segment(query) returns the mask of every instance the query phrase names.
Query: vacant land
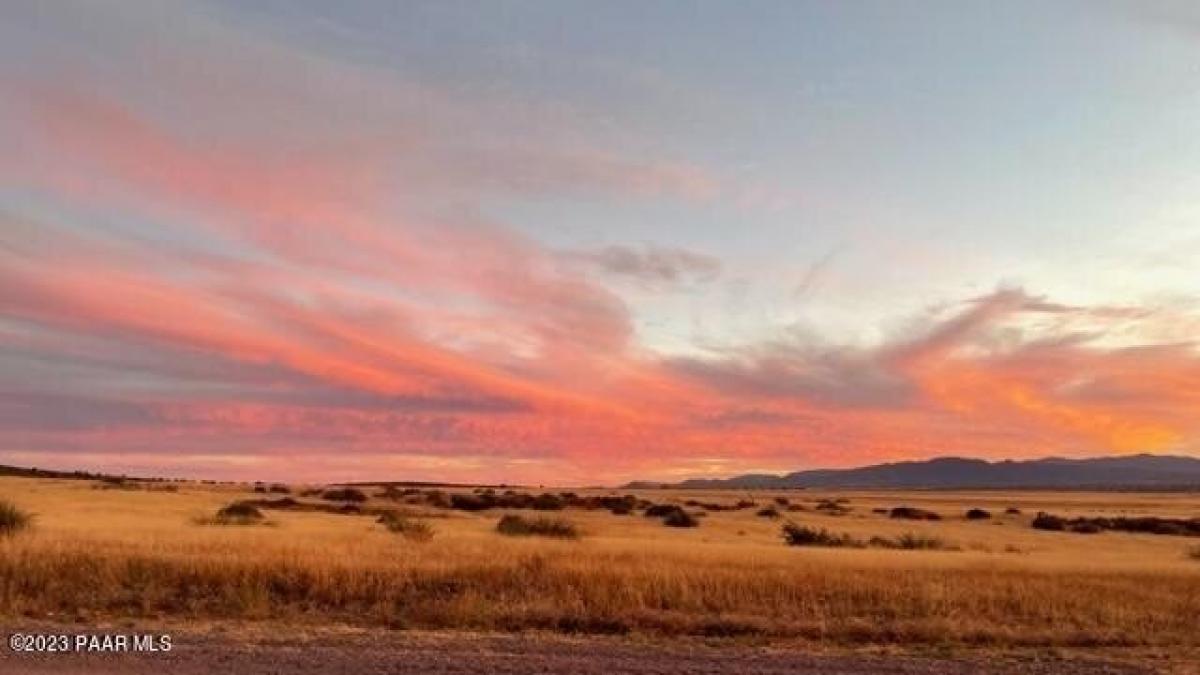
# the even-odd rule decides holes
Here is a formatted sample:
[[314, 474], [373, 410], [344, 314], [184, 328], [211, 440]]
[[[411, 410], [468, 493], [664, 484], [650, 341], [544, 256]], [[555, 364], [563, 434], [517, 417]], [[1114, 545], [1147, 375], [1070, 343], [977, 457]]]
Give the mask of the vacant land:
[[[366, 499], [293, 487], [289, 497], [252, 491], [250, 486], [178, 485], [139, 489], [80, 480], [2, 478], [0, 496], [33, 516], [32, 525], [0, 538], [0, 620], [53, 621], [84, 627], [125, 620], [239, 621], [437, 630], [605, 634], [818, 644], [917, 648], [1076, 649], [1132, 648], [1182, 654], [1200, 648], [1200, 563], [1193, 554], [1200, 538], [1111, 531], [1092, 534], [1034, 529], [1030, 523], [1042, 510], [1063, 517], [1144, 517], [1190, 519], [1200, 515], [1200, 494], [997, 492], [637, 492], [631, 513], [611, 498], [625, 493], [588, 489], [558, 503], [545, 496], [539, 510], [479, 507], [471, 490], [459, 490], [458, 509], [447, 494], [359, 488]], [[573, 536], [507, 536], [496, 527], [505, 514], [572, 528]], [[786, 545], [781, 530], [789, 522], [855, 545]], [[657, 509], [664, 517], [643, 516], [647, 504], [675, 505], [699, 525], [668, 527], [673, 508]], [[239, 508], [234, 519], [215, 517], [219, 510], [241, 500], [259, 500], [258, 514]]]

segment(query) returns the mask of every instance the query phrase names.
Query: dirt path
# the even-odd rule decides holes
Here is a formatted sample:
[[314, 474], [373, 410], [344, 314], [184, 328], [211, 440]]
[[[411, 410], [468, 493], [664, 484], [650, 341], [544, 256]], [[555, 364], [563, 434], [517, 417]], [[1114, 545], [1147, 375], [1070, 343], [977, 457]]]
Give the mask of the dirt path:
[[29, 655], [0, 649], [0, 673], [15, 675], [207, 675], [212, 672], [245, 675], [364, 675], [414, 673], [441, 675], [564, 673], [583, 675], [614, 675], [644, 673], [659, 675], [729, 673], [741, 675], [798, 674], [847, 675], [944, 675], [975, 673], [1072, 674], [1156, 672], [1149, 668], [1096, 660], [972, 656], [947, 658], [871, 655], [824, 655], [792, 650], [679, 643], [666, 645], [597, 638], [576, 639], [552, 636], [492, 636], [383, 632], [285, 640], [257, 638], [251, 641], [213, 635], [174, 634], [172, 650], [161, 654], [79, 654]]

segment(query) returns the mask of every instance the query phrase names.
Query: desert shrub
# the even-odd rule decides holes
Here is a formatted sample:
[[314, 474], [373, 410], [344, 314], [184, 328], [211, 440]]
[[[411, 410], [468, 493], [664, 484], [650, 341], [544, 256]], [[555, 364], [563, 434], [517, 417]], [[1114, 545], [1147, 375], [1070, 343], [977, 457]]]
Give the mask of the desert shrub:
[[466, 511], [481, 511], [493, 508], [496, 504], [495, 499], [487, 495], [456, 494], [452, 494], [449, 499], [450, 506], [455, 509]]
[[601, 508], [609, 510], [613, 515], [630, 515], [639, 502], [634, 495], [614, 496], [610, 495], [591, 499], [585, 505], [586, 508]]
[[1031, 522], [1031, 526], [1035, 529], [1051, 531], [1064, 531], [1067, 529], [1068, 519], [1045, 512], [1038, 512]]
[[786, 507], [789, 503], [790, 500], [786, 497], [781, 496], [774, 499], [775, 503], [779, 506]]
[[890, 517], [896, 519], [923, 520], [928, 520], [932, 521], [941, 520], [941, 516], [935, 512], [915, 507], [901, 506], [891, 509], [890, 513]]
[[266, 493], [267, 491], [266, 487], [262, 485], [255, 485], [253, 488], [253, 492], [258, 493]]
[[699, 526], [699, 520], [691, 514], [681, 508], [677, 508], [676, 510], [668, 514], [663, 520], [663, 524], [669, 527], [686, 528], [695, 527]]
[[889, 509], [880, 507], [881, 508], [874, 508], [873, 507], [872, 512], [876, 514], [885, 514], [885, 515], [889, 513]]
[[647, 517], [665, 517], [681, 509], [678, 505], [668, 504], [655, 504], [648, 507], [645, 511], [644, 515]]
[[596, 503], [597, 507], [611, 510], [621, 508], [631, 510], [637, 505], [637, 499], [634, 495], [628, 494], [623, 496], [604, 496], [597, 498]]
[[1004, 511], [1008, 515], [1019, 515], [1022, 513], [1020, 509], [1016, 507], [1009, 507]]
[[755, 514], [759, 517], [772, 518], [772, 519], [781, 517], [780, 513], [776, 508], [772, 507], [766, 507], [760, 510]]
[[979, 508], [971, 508], [966, 513], [966, 518], [969, 520], [982, 520], [992, 518], [991, 513], [986, 510]]
[[496, 529], [499, 533], [509, 536], [540, 536], [565, 539], [577, 539], [580, 535], [575, 525], [566, 519], [548, 517], [526, 518], [519, 515], [505, 515], [498, 521]]
[[398, 534], [411, 541], [418, 542], [428, 541], [434, 537], [434, 530], [426, 521], [409, 518], [388, 510], [379, 516], [377, 523], [382, 524], [388, 531]]
[[358, 503], [365, 502], [367, 497], [362, 491], [351, 487], [326, 490], [321, 495], [322, 498], [331, 501], [357, 502]]
[[893, 540], [895, 544], [895, 548], [909, 550], [947, 550], [953, 548], [939, 537], [909, 532], [901, 535]]
[[1031, 524], [1034, 529], [1053, 531], [1062, 531], [1066, 529], [1066, 522], [1063, 518], [1044, 512], [1039, 512], [1035, 517]]
[[451, 502], [446, 493], [440, 490], [430, 490], [424, 493], [426, 502], [430, 506], [438, 508], [451, 508]]
[[750, 508], [754, 508], [757, 504], [751, 500], [740, 500], [734, 504], [734, 510], [741, 510]]
[[816, 510], [829, 515], [843, 515], [850, 512], [851, 509], [844, 505], [848, 502], [843, 499], [833, 500], [835, 499], [823, 499], [818, 501], [815, 507]]
[[572, 497], [562, 497], [547, 493], [545, 493], [533, 498], [531, 505], [531, 509], [544, 511], [555, 510], [562, 510], [565, 506], [564, 501], [570, 500]]
[[836, 534], [824, 528], [816, 528], [804, 526], [791, 522], [787, 522], [782, 527], [782, 535], [787, 546], [846, 547], [862, 547], [861, 543], [846, 533]]
[[1196, 561], [1200, 561], [1200, 545], [1192, 547], [1188, 549], [1186, 553], [1186, 557]]
[[6, 501], [0, 500], [0, 537], [13, 535], [32, 526], [32, 516], [11, 503]]
[[905, 550], [936, 550], [955, 551], [960, 550], [958, 546], [949, 543], [939, 537], [917, 533], [909, 532], [894, 538], [889, 538], [878, 536], [871, 537], [867, 542], [867, 546], [874, 548]]
[[262, 512], [255, 505], [244, 502], [233, 502], [217, 511], [213, 523], [223, 525], [248, 525], [261, 523], [264, 519]]
[[649, 506], [646, 510], [644, 515], [648, 517], [656, 517], [663, 518], [664, 524], [671, 527], [695, 527], [699, 525], [699, 522], [695, 516], [684, 510], [681, 506], [674, 504], [658, 504]]
[[1068, 519], [1040, 512], [1031, 524], [1036, 529], [1060, 531], [1067, 531], [1084, 534], [1093, 534], [1109, 530], [1147, 534], [1200, 537], [1200, 518], [1178, 519], [1146, 516], [1140, 517], [1080, 517]]
[[281, 494], [290, 494], [291, 492], [290, 488], [286, 485], [278, 484], [274, 484], [269, 487], [268, 490], [270, 493]]

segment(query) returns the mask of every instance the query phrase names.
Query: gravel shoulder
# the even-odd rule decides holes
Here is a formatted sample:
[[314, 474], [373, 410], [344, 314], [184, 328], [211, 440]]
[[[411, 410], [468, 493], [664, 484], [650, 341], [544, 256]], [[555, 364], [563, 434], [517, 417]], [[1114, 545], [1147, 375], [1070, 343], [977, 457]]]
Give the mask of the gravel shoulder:
[[[381, 631], [309, 632], [286, 636], [264, 633], [260, 627], [254, 635], [225, 630], [202, 632], [172, 631], [172, 650], [153, 653], [34, 654], [14, 653], [7, 647], [0, 651], [0, 672], [15, 675], [142, 675], [232, 673], [243, 675], [361, 675], [423, 673], [438, 675], [493, 673], [502, 675], [523, 673], [595, 675], [646, 673], [658, 675], [732, 673], [743, 675], [804, 674], [855, 675], [954, 675], [971, 673], [1070, 674], [1114, 674], [1164, 672], [1148, 659], [1122, 658], [1118, 661], [1087, 656], [1003, 655], [968, 652], [949, 656], [817, 651], [803, 649], [680, 641], [656, 642], [607, 638], [574, 638], [555, 635], [490, 635]], [[94, 629], [34, 627], [5, 627], [5, 637], [22, 629], [26, 632], [97, 633]], [[118, 627], [105, 632], [123, 632]]]

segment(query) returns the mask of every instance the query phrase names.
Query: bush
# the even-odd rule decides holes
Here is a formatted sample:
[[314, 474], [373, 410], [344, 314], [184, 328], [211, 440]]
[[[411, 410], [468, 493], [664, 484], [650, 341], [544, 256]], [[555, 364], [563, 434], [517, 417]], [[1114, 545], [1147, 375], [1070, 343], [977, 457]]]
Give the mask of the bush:
[[677, 507], [677, 509], [666, 516], [663, 520], [663, 524], [669, 527], [686, 528], [695, 527], [699, 526], [699, 521], [692, 515], [682, 509]]
[[893, 508], [890, 512], [890, 517], [896, 519], [923, 520], [928, 520], [932, 521], [941, 520], [941, 516], [937, 513], [916, 507], [901, 506]]
[[425, 493], [425, 499], [427, 504], [432, 507], [441, 508], [451, 508], [451, 501], [444, 491], [434, 489], [436, 490], [430, 490]]
[[1022, 513], [1020, 509], [1016, 507], [1008, 507], [1005, 512], [1008, 515], [1019, 515]]
[[451, 508], [466, 511], [482, 511], [490, 509], [496, 505], [495, 498], [487, 495], [451, 494], [449, 503]]
[[771, 518], [773, 519], [781, 517], [780, 513], [776, 508], [772, 507], [766, 507], [759, 510], [756, 514], [758, 517]]
[[1186, 553], [1187, 557], [1193, 560], [1200, 561], [1200, 546], [1192, 546]]
[[878, 548], [904, 550], [936, 550], [955, 551], [960, 550], [958, 546], [953, 545], [938, 537], [909, 532], [892, 539], [876, 536], [868, 540], [867, 545], [871, 547]]
[[909, 532], [901, 535], [893, 541], [895, 548], [909, 550], [948, 550], [953, 548], [940, 538], [933, 536]]
[[325, 490], [321, 495], [321, 498], [332, 501], [340, 501], [361, 503], [367, 501], [367, 496], [361, 491], [355, 488], [349, 487], [345, 488]]
[[509, 536], [540, 536], [565, 539], [579, 539], [579, 532], [573, 523], [560, 518], [541, 517], [528, 519], [518, 515], [505, 515], [498, 521], [496, 529], [501, 534]]
[[850, 512], [851, 510], [846, 504], [848, 500], [842, 499], [822, 499], [814, 506], [815, 510], [831, 515], [835, 515], [840, 516]]
[[1148, 516], [1136, 517], [1080, 517], [1068, 519], [1040, 511], [1031, 524], [1036, 529], [1059, 531], [1067, 531], [1085, 534], [1093, 534], [1109, 530], [1125, 532], [1180, 536], [1200, 537], [1200, 518], [1183, 519], [1165, 518]]
[[0, 536], [10, 536], [28, 528], [32, 525], [32, 516], [11, 503], [6, 501], [0, 500]]
[[862, 543], [856, 540], [846, 533], [836, 534], [823, 528], [812, 528], [787, 521], [782, 527], [782, 535], [787, 546], [842, 547], [861, 547]]
[[377, 523], [382, 524], [388, 531], [399, 534], [406, 539], [417, 542], [429, 541], [434, 535], [434, 530], [428, 523], [422, 520], [411, 519], [391, 511], [386, 511], [378, 517]]
[[1031, 524], [1034, 529], [1053, 531], [1062, 531], [1066, 529], [1066, 523], [1063, 518], [1044, 512], [1039, 512], [1035, 517]]
[[280, 484], [273, 484], [268, 489], [270, 493], [283, 494], [289, 494], [292, 492], [288, 486]]
[[564, 507], [564, 499], [569, 500], [574, 498], [574, 494], [570, 497], [560, 497], [549, 493], [545, 493], [533, 498], [531, 508], [535, 510], [541, 510], [545, 511], [552, 510], [562, 510]]
[[668, 504], [656, 504], [648, 507], [644, 514], [647, 517], [665, 517], [682, 509], [678, 505]]
[[980, 508], [972, 508], [966, 512], [966, 518], [969, 520], [980, 520], [989, 519], [992, 517], [990, 512]]
[[261, 511], [254, 505], [244, 502], [235, 502], [218, 510], [213, 522], [222, 525], [248, 525], [261, 523], [264, 517]]

